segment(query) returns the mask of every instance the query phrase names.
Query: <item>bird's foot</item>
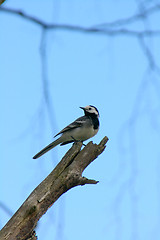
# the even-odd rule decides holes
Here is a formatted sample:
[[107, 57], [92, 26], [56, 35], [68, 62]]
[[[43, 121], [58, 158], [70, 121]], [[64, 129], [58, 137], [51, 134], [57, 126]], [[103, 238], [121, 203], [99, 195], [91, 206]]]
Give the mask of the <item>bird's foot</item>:
[[74, 140], [75, 144], [77, 142], [82, 142], [82, 145], [85, 146], [87, 146], [83, 143], [84, 142], [80, 140], [76, 140], [73, 136], [70, 137]]

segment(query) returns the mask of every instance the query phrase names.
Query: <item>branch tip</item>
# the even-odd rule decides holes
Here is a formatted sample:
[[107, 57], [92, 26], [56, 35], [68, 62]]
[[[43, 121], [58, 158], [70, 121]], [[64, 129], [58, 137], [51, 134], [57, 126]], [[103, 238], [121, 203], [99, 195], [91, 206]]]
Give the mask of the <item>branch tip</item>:
[[91, 184], [96, 184], [100, 182], [93, 179], [89, 179], [85, 177], [81, 177], [80, 180], [80, 185]]
[[98, 145], [98, 146], [102, 146], [106, 145], [107, 141], [108, 143], [109, 138], [106, 136], [105, 136]]

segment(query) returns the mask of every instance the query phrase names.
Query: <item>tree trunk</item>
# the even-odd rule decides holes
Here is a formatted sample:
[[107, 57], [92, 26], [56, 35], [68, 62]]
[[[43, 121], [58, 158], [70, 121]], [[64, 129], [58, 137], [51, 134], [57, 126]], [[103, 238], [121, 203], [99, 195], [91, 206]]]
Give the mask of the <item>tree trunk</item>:
[[0, 240], [30, 240], [37, 239], [36, 235], [34, 230], [38, 221], [47, 210], [61, 195], [70, 189], [74, 187], [79, 185], [90, 184], [95, 184], [99, 182], [82, 176], [82, 174], [85, 168], [104, 151], [108, 138], [104, 137], [99, 145], [89, 142], [81, 151], [82, 143], [78, 142], [73, 144], [73, 145], [69, 150], [51, 173], [37, 186], [26, 200], [3, 228], [0, 232]]

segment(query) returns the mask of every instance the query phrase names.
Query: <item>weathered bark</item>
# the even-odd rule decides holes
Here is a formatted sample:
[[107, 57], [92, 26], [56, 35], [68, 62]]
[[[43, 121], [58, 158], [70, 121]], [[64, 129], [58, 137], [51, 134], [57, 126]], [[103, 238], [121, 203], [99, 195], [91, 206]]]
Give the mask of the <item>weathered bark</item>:
[[73, 145], [52, 172], [39, 184], [13, 216], [3, 228], [0, 232], [0, 240], [33, 240], [37, 239], [34, 230], [38, 221], [47, 210], [61, 195], [70, 189], [74, 187], [79, 185], [90, 184], [95, 184], [99, 182], [82, 176], [82, 174], [85, 168], [104, 151], [108, 138], [105, 136], [99, 145], [89, 142], [81, 151], [82, 143], [74, 143]]

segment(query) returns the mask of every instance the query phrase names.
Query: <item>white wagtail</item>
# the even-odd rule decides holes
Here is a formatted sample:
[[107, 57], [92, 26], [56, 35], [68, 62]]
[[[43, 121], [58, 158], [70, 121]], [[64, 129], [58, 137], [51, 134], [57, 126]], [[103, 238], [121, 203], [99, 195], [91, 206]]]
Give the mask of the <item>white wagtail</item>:
[[82, 142], [96, 135], [99, 129], [99, 113], [96, 107], [95, 107], [91, 105], [84, 107], [79, 107], [84, 110], [84, 113], [85, 115], [77, 119], [73, 122], [60, 131], [59, 133], [54, 136], [55, 137], [61, 134], [61, 135], [58, 139], [54, 141], [43, 149], [32, 158], [34, 159], [38, 158], [59, 144], [62, 145], [78, 141], [82, 141]]

